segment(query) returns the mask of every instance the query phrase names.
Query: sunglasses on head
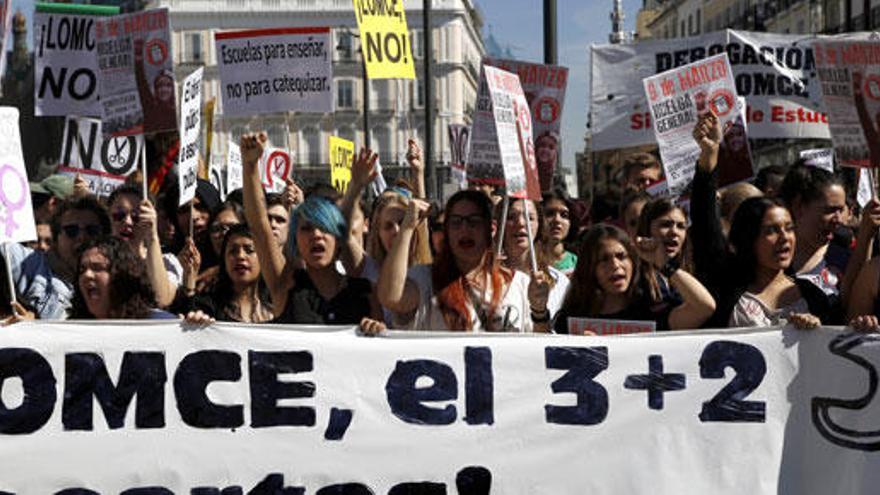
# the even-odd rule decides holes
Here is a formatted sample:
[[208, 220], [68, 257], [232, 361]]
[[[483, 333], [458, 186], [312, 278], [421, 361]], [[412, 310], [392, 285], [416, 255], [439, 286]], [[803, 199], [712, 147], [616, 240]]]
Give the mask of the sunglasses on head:
[[65, 225], [61, 227], [62, 232], [69, 238], [76, 238], [84, 231], [88, 236], [95, 237], [99, 236], [104, 232], [101, 226], [96, 224], [86, 225], [70, 224], [72, 225]]

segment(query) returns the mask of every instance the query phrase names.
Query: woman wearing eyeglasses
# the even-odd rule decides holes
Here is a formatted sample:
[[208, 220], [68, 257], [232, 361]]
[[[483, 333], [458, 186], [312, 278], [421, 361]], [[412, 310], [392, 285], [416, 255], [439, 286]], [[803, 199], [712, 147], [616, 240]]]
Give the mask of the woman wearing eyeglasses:
[[[311, 195], [291, 212], [288, 240], [288, 258], [284, 256], [273, 236], [269, 222], [259, 174], [258, 163], [268, 139], [265, 133], [246, 134], [240, 139], [244, 172], [244, 200], [246, 217], [254, 235], [255, 244], [263, 275], [269, 289], [277, 323], [326, 324], [359, 324], [366, 329], [377, 330], [385, 326], [377, 321], [381, 318], [381, 309], [373, 296], [370, 283], [364, 279], [349, 277], [338, 273], [336, 266], [340, 251], [348, 235], [348, 227], [339, 209], [333, 201], [315, 194]], [[305, 267], [300, 269], [293, 268], [297, 256]]]
[[445, 242], [438, 258], [432, 265], [419, 265], [407, 270], [409, 255], [414, 234], [427, 212], [428, 204], [419, 200], [411, 200], [399, 232], [383, 265], [377, 288], [380, 303], [393, 313], [396, 326], [420, 330], [483, 331], [528, 333], [534, 331], [548, 331], [550, 318], [546, 303], [549, 286], [541, 273], [533, 274], [531, 283], [528, 275], [501, 266], [492, 249], [493, 230], [492, 203], [486, 195], [478, 191], [460, 191], [452, 196], [446, 205]]
[[151, 201], [142, 199], [142, 191], [138, 186], [125, 185], [115, 190], [110, 196], [108, 200], [111, 223], [111, 234], [118, 239], [128, 242], [136, 253], [146, 262], [146, 271], [148, 279], [155, 293], [158, 306], [165, 308], [173, 302], [177, 289], [182, 279], [183, 268], [174, 253], [163, 254], [157, 228], [158, 222], [157, 213]]

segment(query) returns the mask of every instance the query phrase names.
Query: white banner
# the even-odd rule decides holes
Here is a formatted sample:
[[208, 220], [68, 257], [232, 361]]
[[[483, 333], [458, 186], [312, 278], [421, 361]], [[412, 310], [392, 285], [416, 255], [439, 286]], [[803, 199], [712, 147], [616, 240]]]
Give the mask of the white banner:
[[139, 158], [144, 145], [143, 135], [111, 137], [105, 139], [102, 132], [101, 121], [97, 119], [69, 117], [66, 120], [62, 144], [62, 149], [58, 171], [63, 174], [72, 176], [79, 174], [88, 181], [90, 193], [100, 196], [107, 196], [124, 182], [126, 177], [135, 171], [139, 164]]
[[101, 111], [98, 99], [98, 64], [96, 56], [95, 16], [34, 12], [33, 19], [36, 48], [34, 52], [35, 66], [34, 98], [35, 104], [35, 116], [62, 116], [66, 115], [87, 116], [101, 116]]
[[215, 34], [215, 41], [224, 115], [235, 116], [292, 111], [328, 113], [333, 111], [332, 45], [329, 27], [297, 28], [267, 29], [220, 33]]
[[19, 123], [19, 112], [17, 108], [11, 107], [0, 107], [0, 243], [7, 242], [27, 242], [37, 239], [28, 177], [23, 156]]
[[179, 201], [180, 206], [185, 205], [195, 197], [199, 165], [200, 147], [203, 76], [204, 68], [200, 67], [188, 76], [183, 82], [181, 92], [181, 112], [180, 116], [181, 142], [178, 163], [178, 176], [180, 196]]
[[26, 323], [4, 329], [0, 352], [2, 491], [18, 493], [193, 493], [496, 494], [739, 493], [873, 494], [880, 479], [880, 401], [876, 400], [880, 337], [825, 329], [810, 331], [702, 331], [631, 337], [577, 337], [400, 333], [389, 338], [357, 338], [351, 330], [222, 325], [186, 332], [177, 323], [130, 322]]
[[[818, 37], [811, 35], [789, 35], [726, 30], [695, 37], [640, 42], [631, 44], [595, 45], [591, 46], [591, 112], [592, 146], [595, 151], [644, 145], [654, 143], [650, 113], [641, 83], [642, 79], [723, 52], [728, 54], [739, 95], [745, 97], [748, 103], [747, 122], [751, 138], [807, 138], [826, 139], [830, 137], [822, 103], [812, 43]], [[867, 37], [865, 33], [844, 35], [851, 39]]]
[[173, 55], [171, 51], [169, 12], [166, 7], [116, 16], [101, 18], [96, 25], [99, 84], [101, 91], [101, 112], [105, 133], [116, 136], [177, 130], [177, 115], [175, 103], [175, 82], [173, 68]]

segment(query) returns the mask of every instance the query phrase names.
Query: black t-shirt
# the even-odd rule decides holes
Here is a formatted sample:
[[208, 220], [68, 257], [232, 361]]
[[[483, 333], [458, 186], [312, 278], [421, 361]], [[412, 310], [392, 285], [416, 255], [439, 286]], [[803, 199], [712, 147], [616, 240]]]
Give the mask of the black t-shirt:
[[324, 300], [305, 270], [300, 269], [294, 272], [295, 285], [288, 293], [288, 298], [283, 313], [275, 318], [272, 323], [314, 324], [340, 325], [345, 324], [359, 324], [364, 317], [371, 317], [371, 308], [370, 297], [372, 289], [369, 281], [365, 279], [348, 277], [343, 278], [341, 290], [330, 300]]

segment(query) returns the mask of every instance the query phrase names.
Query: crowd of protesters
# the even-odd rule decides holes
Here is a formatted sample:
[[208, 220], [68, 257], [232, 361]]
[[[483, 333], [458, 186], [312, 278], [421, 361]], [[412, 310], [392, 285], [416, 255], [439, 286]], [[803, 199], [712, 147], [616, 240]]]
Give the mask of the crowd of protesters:
[[848, 325], [861, 330], [876, 330], [880, 313], [880, 257], [871, 257], [880, 224], [880, 202], [874, 199], [858, 212], [850, 180], [804, 162], [762, 169], [753, 183], [743, 182], [719, 190], [719, 148], [723, 135], [718, 119], [711, 113], [701, 116], [693, 137], [702, 149], [688, 198], [652, 197], [648, 187], [662, 180], [662, 169], [653, 154], [633, 154], [623, 166], [621, 199], [594, 198], [589, 208], [556, 189], [545, 192], [542, 201], [508, 198], [482, 185], [455, 193], [442, 207], [425, 197], [423, 162], [418, 144], [410, 140], [407, 156], [411, 174], [368, 201], [366, 192], [378, 173], [376, 154], [364, 149], [353, 160], [351, 182], [343, 196], [327, 184], [303, 191], [290, 179], [282, 194], [265, 194], [258, 164], [268, 142], [265, 133], [242, 135], [243, 187], [223, 200], [210, 182], [199, 179], [194, 202], [179, 208], [179, 189], [170, 175], [157, 198], [144, 199], [141, 186], [133, 180], [99, 201], [81, 183], [56, 175], [31, 185], [38, 241], [8, 246], [0, 311], [5, 325], [28, 319], [184, 319], [197, 325], [215, 321], [359, 326], [366, 335], [389, 329], [440, 331], [569, 333], [570, 317], [653, 322], [657, 330], [792, 325], [803, 330], [823, 325]]

